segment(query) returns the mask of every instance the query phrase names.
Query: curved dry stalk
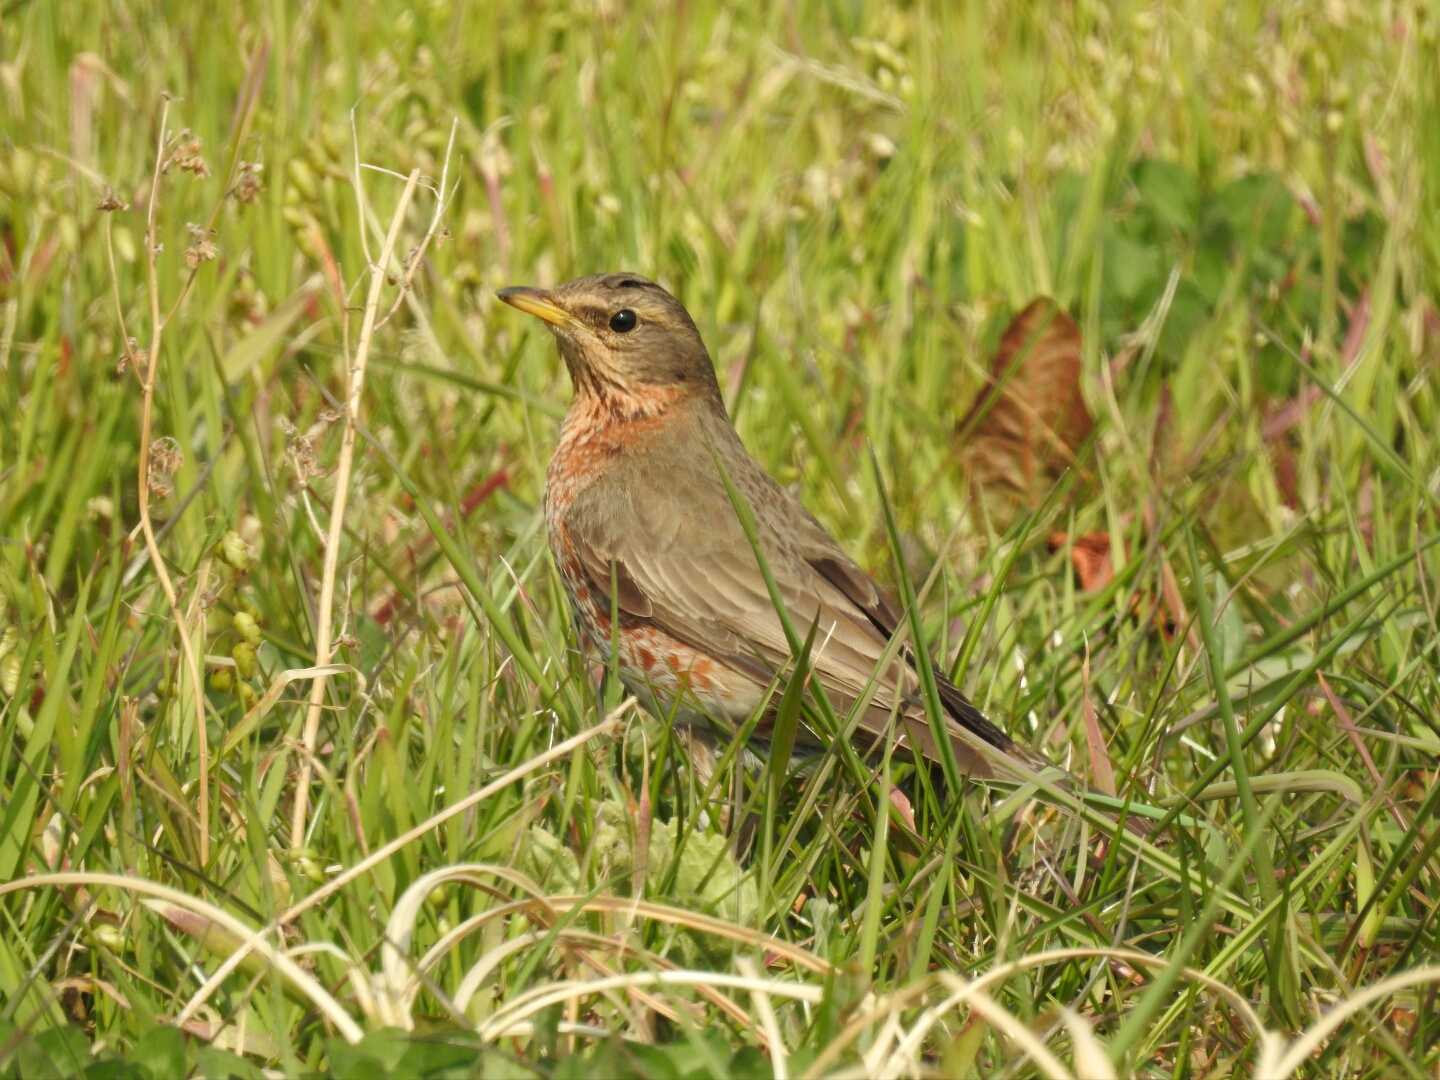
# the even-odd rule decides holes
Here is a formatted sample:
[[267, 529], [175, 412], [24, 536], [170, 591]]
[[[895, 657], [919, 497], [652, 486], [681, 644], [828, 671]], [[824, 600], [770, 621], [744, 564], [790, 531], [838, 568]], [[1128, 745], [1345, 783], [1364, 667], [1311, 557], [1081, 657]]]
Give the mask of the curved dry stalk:
[[[789, 1075], [786, 1050], [774, 1009], [768, 992], [757, 989], [752, 991], [752, 996], [765, 1038], [771, 1063], [774, 1080], [788, 1080]], [[737, 966], [745, 977], [759, 981], [759, 973], [752, 959], [745, 957], [739, 960]]]
[[199, 861], [202, 867], [209, 863], [209, 759], [203, 678], [186, 619], [180, 607], [177, 593], [160, 553], [149, 507], [150, 462], [152, 438], [154, 391], [164, 324], [161, 315], [156, 257], [157, 249], [156, 216], [160, 179], [164, 162], [169, 102], [167, 97], [162, 106], [156, 155], [147, 209], [146, 256], [151, 335], [142, 383], [142, 406], [137, 483], [138, 513], [147, 551], [179, 634], [186, 668], [192, 684], [199, 769], [198, 800], [199, 836]]
[[953, 990], [948, 996], [928, 1009], [892, 1048], [879, 1044], [867, 1056], [867, 1064], [876, 1075], [899, 1076], [911, 1074], [918, 1063], [916, 1059], [925, 1037], [943, 1015], [959, 1005], [967, 1005], [1018, 1046], [1046, 1075], [1064, 1077], [1072, 1075], [1031, 1028], [1008, 1010], [1001, 1006], [980, 987], [980, 980], [970, 981], [947, 975], [941, 978]]
[[1393, 976], [1356, 993], [1335, 1007], [1319, 1021], [1308, 1028], [1287, 1047], [1281, 1039], [1271, 1039], [1257, 1064], [1257, 1075], [1281, 1078], [1290, 1076], [1344, 1023], [1371, 1003], [1405, 988], [1429, 982], [1440, 982], [1440, 965], [1430, 965]]
[[[591, 950], [609, 951], [643, 961], [660, 970], [680, 970], [678, 965], [627, 941], [573, 928], [547, 928], [526, 933], [504, 942], [485, 953], [465, 974], [451, 1001], [455, 1008], [463, 1016], [479, 989], [501, 964], [524, 949], [549, 941], [565, 943], [585, 963], [606, 978], [616, 974], [593, 955]], [[696, 991], [714, 1006], [727, 1014], [738, 1026], [754, 1029], [753, 1021], [739, 1006], [712, 988], [701, 985]], [[629, 993], [642, 1005], [676, 1023], [685, 1019], [679, 1011], [661, 999], [631, 987]], [[463, 924], [468, 934], [494, 919], [525, 909], [519, 905], [506, 905], [474, 917]], [[435, 964], [442, 954], [433, 946], [417, 964], [417, 971], [423, 972]]]
[[[414, 273], [440, 226], [448, 201], [449, 168], [459, 121], [453, 121], [430, 225], [415, 250], [408, 256], [396, 298], [384, 315], [379, 317], [380, 298], [405, 212], [419, 182], [419, 169], [412, 169], [394, 213], [378, 260], [370, 264], [371, 282], [354, 359], [348, 373], [345, 422], [328, 529], [325, 536], [325, 551], [316, 634], [316, 668], [329, 665], [333, 643], [331, 627], [338, 558], [358, 424], [361, 397], [371, 343], [375, 332], [389, 321], [412, 286]], [[303, 845], [308, 815], [309, 786], [326, 681], [320, 674], [312, 685], [302, 737], [305, 755], [301, 763], [292, 815], [291, 844], [298, 849]], [[366, 219], [368, 207], [361, 178], [358, 139], [352, 110], [351, 123], [355, 144], [353, 179], [360, 216], [362, 247], [369, 259]]]
[[[348, 368], [345, 420], [326, 537], [320, 599], [316, 616], [316, 641], [315, 668], [328, 667], [333, 649], [332, 623], [337, 569], [355, 447], [361, 400], [368, 359], [388, 265], [420, 174], [418, 169], [412, 169], [393, 214], [379, 262], [370, 267], [371, 281], [354, 358]], [[327, 677], [321, 673], [312, 684], [302, 738], [307, 757], [301, 762], [294, 795], [291, 835], [291, 848], [302, 848], [308, 821], [308, 798], [312, 767], [309, 757], [315, 754]], [[363, 195], [357, 176], [357, 198], [361, 199], [363, 220]]]
[[[1000, 964], [967, 983], [952, 975], [942, 976], [948, 986], [964, 985], [980, 991], [1020, 971], [1073, 959], [1102, 958], [1148, 967], [1164, 967], [1168, 965], [1167, 958], [1137, 950], [1114, 947], [1072, 947], [1045, 951]], [[935, 985], [936, 978], [932, 977], [872, 1000], [871, 1008], [859, 1010], [806, 1071], [805, 1077], [818, 1078], [858, 1038], [882, 1019], [909, 1008]], [[1229, 1003], [1263, 1043], [1270, 1034], [1252, 1005], [1239, 993], [1219, 980], [1197, 969], [1187, 967], [1182, 969], [1182, 975], [1215, 992]], [[923, 1018], [920, 1022], [928, 1030], [938, 1018], [943, 1008], [927, 1021]], [[956, 999], [948, 1008], [963, 999]]]
[[436, 886], [451, 882], [465, 882], [494, 893], [486, 881], [486, 877], [496, 877], [537, 899], [541, 897], [541, 888], [525, 875], [511, 868], [494, 864], [473, 863], [448, 866], [423, 874], [407, 888], [396, 903], [387, 924], [381, 948], [381, 973], [375, 982], [383, 989], [385, 1001], [396, 1017], [409, 1012], [407, 1007], [420, 988], [420, 976], [407, 955], [420, 910]]
[[[501, 943], [481, 956], [464, 975], [452, 999], [456, 1010], [463, 1014], [486, 979], [507, 959], [525, 948], [551, 939], [568, 943], [585, 963], [606, 977], [615, 974], [590, 953], [588, 949], [607, 950], [642, 961], [660, 970], [680, 970], [678, 965], [627, 940], [569, 928], [548, 926]], [[427, 951], [415, 965], [416, 973], [409, 1001], [418, 993], [418, 980], [462, 939], [493, 921], [504, 919], [518, 912], [533, 919], [532, 902], [518, 901], [477, 914], [453, 929]], [[697, 987], [699, 993], [738, 1024], [754, 1028], [750, 1018], [737, 1005], [708, 987]], [[644, 1005], [675, 1021], [680, 1018], [676, 1011], [651, 995], [632, 989], [631, 993]]]
[[[555, 745], [545, 752], [508, 771], [478, 790], [401, 834], [274, 918], [260, 933], [273, 933], [432, 829], [460, 814], [555, 760], [567, 756], [590, 739], [613, 730], [627, 711], [635, 705], [634, 699], [628, 699], [601, 722]], [[193, 1017], [235, 967], [239, 965], [248, 953], [248, 944], [229, 957], [197, 990], [178, 1015], [177, 1024]]]
[[[486, 952], [466, 971], [453, 997], [456, 1007], [464, 1012], [488, 977], [512, 956], [531, 946], [550, 940], [577, 942], [597, 948], [609, 948], [625, 951], [633, 955], [649, 955], [633, 946], [589, 931], [562, 928], [531, 931], [505, 941]], [[469, 933], [490, 921], [491, 912], [485, 912], [462, 924]], [[431, 955], [437, 951], [432, 948], [416, 966], [422, 972], [440, 959], [440, 955]], [[655, 961], [659, 957], [648, 957]]]
[[450, 162], [458, 129], [458, 118], [454, 118], [452, 124], [443, 161], [438, 190], [433, 189], [435, 196], [435, 207], [429, 227], [418, 246], [407, 257], [404, 263], [404, 275], [391, 306], [377, 324], [377, 329], [384, 326], [393, 317], [407, 297], [411, 296], [414, 276], [422, 261], [428, 247], [437, 233], [444, 213], [448, 206], [447, 188]]
[[689, 910], [648, 901], [637, 901], [630, 897], [580, 894], [546, 896], [545, 901], [562, 915], [577, 907], [586, 913], [601, 912], [637, 917], [673, 924], [763, 950], [813, 972], [827, 977], [840, 974], [841, 969], [810, 951], [765, 933], [724, 921], [718, 918]]
[[[284, 951], [264, 939], [268, 928], [257, 930], [223, 909], [181, 891], [147, 879], [107, 873], [61, 872], [29, 876], [0, 885], [0, 896], [29, 888], [83, 886], [94, 887], [111, 887], [165, 901], [213, 922], [244, 942], [237, 953], [255, 951], [330, 1020], [345, 1039], [352, 1043], [360, 1041], [364, 1034], [354, 1020], [330, 993]], [[186, 1017], [180, 1016], [175, 1019], [175, 1026], [182, 1025]]]
[[696, 986], [721, 987], [771, 995], [816, 1004], [823, 1000], [824, 992], [820, 987], [720, 972], [689, 970], [629, 973], [588, 981], [570, 980], [529, 990], [501, 1008], [479, 1028], [479, 1036], [486, 1041], [494, 1041], [507, 1035], [513, 1025], [527, 1019], [551, 1005], [613, 989], [655, 986], [686, 987]]
[[1058, 1010], [1062, 1022], [1070, 1038], [1074, 1063], [1078, 1074], [1096, 1080], [1116, 1080], [1116, 1072], [1108, 1054], [1089, 1021], [1064, 1004]]

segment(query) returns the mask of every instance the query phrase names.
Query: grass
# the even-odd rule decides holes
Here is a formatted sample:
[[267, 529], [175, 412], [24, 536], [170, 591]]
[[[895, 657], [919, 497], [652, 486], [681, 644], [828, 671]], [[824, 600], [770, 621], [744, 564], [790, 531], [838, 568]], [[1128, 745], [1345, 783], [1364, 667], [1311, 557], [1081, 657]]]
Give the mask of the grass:
[[[383, 1070], [440, 1075], [1433, 1075], [1440, 1062], [1437, 785], [1440, 169], [1433, 8], [1424, 4], [790, 5], [475, 5], [18, 3], [0, 14], [0, 633], [0, 1070], [29, 1076], [108, 1067], [134, 1075]], [[1113, 770], [1119, 798], [1162, 825], [1147, 843], [1020, 792], [939, 789], [896, 760], [876, 774], [838, 751], [808, 770], [746, 772], [733, 745], [706, 786], [667, 727], [590, 678], [545, 547], [539, 496], [568, 385], [546, 334], [491, 298], [493, 289], [621, 267], [659, 277], [696, 313], [745, 442], [866, 565], [907, 596], [936, 658], [1002, 726], [1087, 776]], [[974, 497], [957, 431], [1008, 317], [1038, 293], [1052, 295], [1080, 323], [1084, 395], [1097, 426], [1075, 469], [1011, 517]], [[733, 796], [761, 823], [757, 843], [739, 853], [722, 828]], [[1080, 581], [1071, 549], [1107, 542], [1114, 574]]]

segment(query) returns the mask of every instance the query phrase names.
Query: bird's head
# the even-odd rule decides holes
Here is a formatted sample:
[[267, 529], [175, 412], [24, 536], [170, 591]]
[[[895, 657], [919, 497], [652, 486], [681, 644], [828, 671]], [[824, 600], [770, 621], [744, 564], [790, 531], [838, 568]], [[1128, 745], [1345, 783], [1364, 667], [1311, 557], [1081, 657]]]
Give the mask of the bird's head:
[[524, 286], [501, 289], [496, 295], [507, 304], [543, 320], [555, 336], [578, 395], [640, 399], [681, 399], [699, 396], [719, 402], [720, 396], [713, 365], [693, 320], [679, 301], [661, 286], [637, 274], [620, 272], [581, 277], [548, 290]]

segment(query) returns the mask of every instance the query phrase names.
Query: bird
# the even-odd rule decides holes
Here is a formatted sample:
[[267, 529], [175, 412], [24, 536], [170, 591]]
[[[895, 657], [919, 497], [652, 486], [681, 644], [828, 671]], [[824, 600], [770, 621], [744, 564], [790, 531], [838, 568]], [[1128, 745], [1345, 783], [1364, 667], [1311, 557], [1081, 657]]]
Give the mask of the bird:
[[[757, 546], [795, 630], [813, 632], [808, 676], [824, 690], [838, 717], [856, 709], [851, 738], [864, 758], [882, 752], [889, 737], [901, 755], [938, 768], [944, 755], [936, 734], [948, 740], [958, 769], [973, 779], [1026, 781], [1049, 769], [1052, 783], [1069, 775], [1010, 737], [937, 670], [934, 675], [944, 714], [935, 725], [927, 718], [913, 647], [891, 640], [909, 624], [878, 582], [848, 555], [825, 527], [748, 453], [728, 413], [711, 357], [689, 312], [666, 288], [636, 273], [614, 272], [581, 277], [549, 289], [520, 285], [499, 290], [499, 300], [544, 322], [555, 338], [574, 389], [546, 475], [544, 505], [548, 542], [580, 636], [649, 710], [714, 743], [766, 707], [750, 738], [762, 759], [773, 725], [777, 690], [793, 667], [792, 646], [756, 555]], [[824, 737], [804, 724], [796, 735], [795, 753], [824, 751]], [[756, 547], [737, 512], [736, 499], [749, 504]]]

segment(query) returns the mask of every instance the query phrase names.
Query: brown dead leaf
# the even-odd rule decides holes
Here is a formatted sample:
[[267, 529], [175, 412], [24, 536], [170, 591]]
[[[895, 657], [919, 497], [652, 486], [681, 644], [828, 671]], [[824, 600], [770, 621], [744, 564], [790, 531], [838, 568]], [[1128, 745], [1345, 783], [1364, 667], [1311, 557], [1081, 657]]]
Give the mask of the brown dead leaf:
[[[1051, 552], [1068, 548], [1077, 581], [1082, 592], [1090, 593], [1104, 589], [1112, 583], [1115, 573], [1110, 537], [1107, 532], [1094, 532], [1073, 537], [1062, 530], [1050, 534], [1046, 541]], [[1162, 557], [1160, 561], [1161, 584], [1158, 599], [1154, 592], [1137, 588], [1130, 593], [1128, 607], [1131, 615], [1143, 619], [1143, 612], [1151, 612], [1154, 629], [1168, 641], [1188, 620], [1175, 576], [1167, 560]], [[1147, 530], [1154, 530], [1153, 514], [1146, 513]], [[1191, 628], [1191, 641], [1197, 649], [1200, 643]]]
[[1044, 485], [1072, 465], [1093, 424], [1080, 389], [1082, 344], [1078, 325], [1050, 299], [1041, 297], [1031, 302], [1007, 327], [993, 361], [987, 383], [957, 426], [961, 460], [974, 493], [1001, 522], [1039, 503], [1045, 494]]
[[1090, 760], [1090, 780], [1097, 790], [1113, 797], [1117, 791], [1113, 768], [1095, 707], [1090, 678], [1090, 658], [1088, 644], [1082, 666], [1082, 714]]
[[918, 832], [912, 805], [907, 796], [897, 788], [891, 788], [889, 792], [889, 802], [912, 832]]
[[1058, 551], [1069, 545], [1072, 564], [1082, 591], [1091, 592], [1102, 589], [1113, 580], [1114, 572], [1109, 533], [1095, 532], [1072, 538], [1066, 532], [1055, 532], [1047, 539], [1050, 551]]

